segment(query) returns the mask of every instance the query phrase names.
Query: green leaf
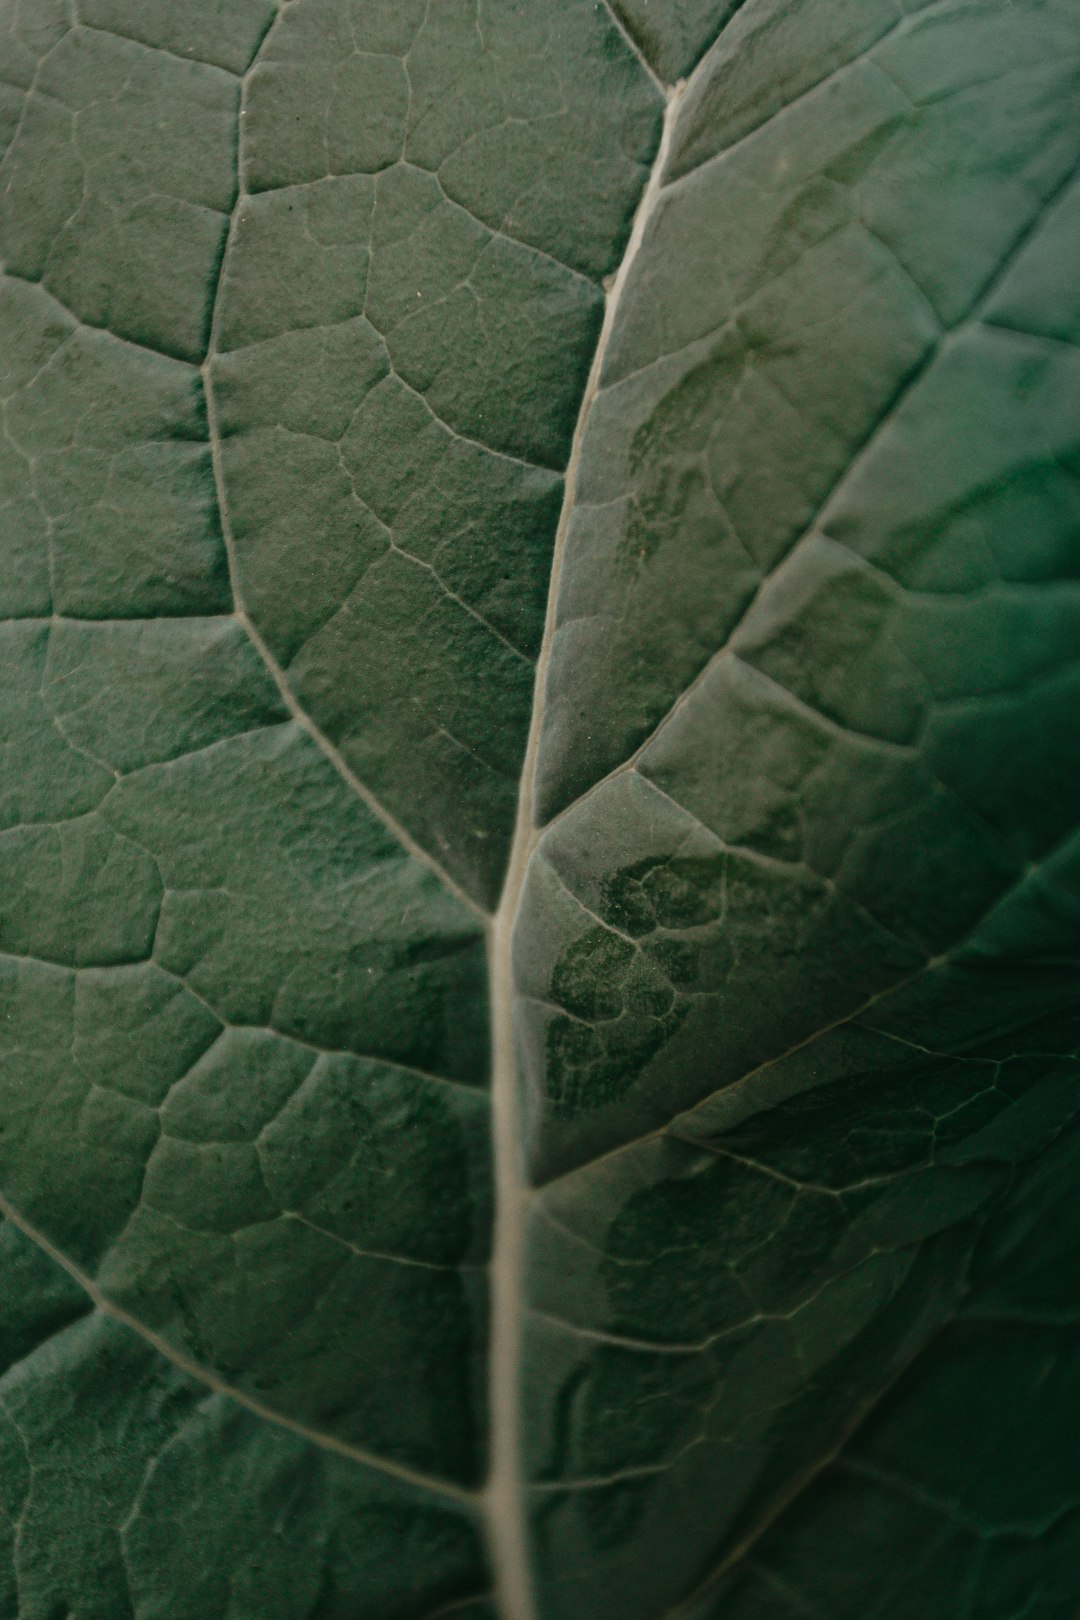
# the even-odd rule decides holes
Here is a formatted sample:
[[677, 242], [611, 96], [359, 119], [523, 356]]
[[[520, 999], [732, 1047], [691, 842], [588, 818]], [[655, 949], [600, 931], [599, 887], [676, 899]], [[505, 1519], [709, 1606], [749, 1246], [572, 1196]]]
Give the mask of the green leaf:
[[1071, 1620], [1080, 1601], [1080, 1228], [1073, 1204], [1080, 1163], [1080, 297], [1080, 12], [1076, 0], [38, 0], [0, 0], [0, 632], [6, 676], [0, 694], [0, 1620]]

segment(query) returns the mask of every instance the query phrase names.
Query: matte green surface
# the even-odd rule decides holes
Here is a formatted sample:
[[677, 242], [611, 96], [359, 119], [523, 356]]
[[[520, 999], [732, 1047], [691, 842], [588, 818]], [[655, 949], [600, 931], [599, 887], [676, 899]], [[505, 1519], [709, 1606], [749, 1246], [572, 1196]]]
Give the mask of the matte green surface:
[[[1080, 949], [1080, 3], [1051, 0], [203, 0], [0, 0], [0, 1210], [0, 1620], [1073, 1620], [1080, 1602]], [[519, 1274], [497, 1278], [497, 1309], [522, 1312], [517, 1382], [531, 1615], [506, 1598], [507, 1539], [486, 1514], [493, 1200], [487, 919], [504, 887], [522, 778], [540, 835], [516, 910], [513, 1017], [528, 1218]]]

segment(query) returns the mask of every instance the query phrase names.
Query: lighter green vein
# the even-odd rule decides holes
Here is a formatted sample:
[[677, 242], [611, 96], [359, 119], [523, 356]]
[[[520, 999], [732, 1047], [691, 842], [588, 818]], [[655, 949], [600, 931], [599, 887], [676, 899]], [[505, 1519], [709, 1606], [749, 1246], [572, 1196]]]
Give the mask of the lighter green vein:
[[290, 715], [307, 733], [355, 795], [377, 817], [406, 852], [426, 867], [448, 892], [478, 918], [486, 922], [487, 913], [415, 838], [350, 767], [336, 745], [319, 727], [299, 701], [284, 671], [246, 609], [242, 592], [235, 539], [230, 516], [222, 462], [222, 441], [211, 368], [218, 349], [226, 272], [242, 210], [249, 197], [243, 174], [243, 123], [248, 85], [281, 9], [280, 5], [240, 83], [236, 170], [236, 198], [230, 216], [212, 301], [209, 339], [201, 371], [206, 402], [208, 430], [216, 499], [236, 618], [268, 670]]
[[92, 1279], [16, 1209], [4, 1195], [0, 1193], [0, 1214], [60, 1267], [82, 1289], [97, 1310], [133, 1332], [186, 1375], [262, 1419], [288, 1431], [320, 1448], [347, 1458], [381, 1474], [424, 1491], [470, 1506], [477, 1500], [474, 1492], [401, 1463], [382, 1458], [363, 1448], [306, 1425], [272, 1409], [228, 1383], [191, 1358], [106, 1296]]

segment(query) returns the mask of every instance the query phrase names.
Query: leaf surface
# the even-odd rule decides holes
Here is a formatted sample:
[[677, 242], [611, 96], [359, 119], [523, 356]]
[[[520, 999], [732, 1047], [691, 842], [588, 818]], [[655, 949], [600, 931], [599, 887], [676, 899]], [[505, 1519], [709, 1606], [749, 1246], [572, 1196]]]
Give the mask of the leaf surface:
[[378, 0], [0, 0], [0, 610], [5, 648], [0, 796], [0, 1246], [9, 1308], [0, 1336], [1, 1620], [708, 1620], [1070, 1619], [1080, 1595], [1076, 1350], [1080, 713], [1080, 300], [1080, 15], [1075, 0], [654, 0], [380, 4]]

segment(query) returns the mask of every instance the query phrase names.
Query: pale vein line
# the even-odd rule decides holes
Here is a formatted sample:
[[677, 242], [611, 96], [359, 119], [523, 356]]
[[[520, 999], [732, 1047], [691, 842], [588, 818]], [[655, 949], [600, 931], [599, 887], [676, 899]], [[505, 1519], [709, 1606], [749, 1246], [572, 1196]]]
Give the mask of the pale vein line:
[[884, 1385], [863, 1399], [829, 1450], [798, 1473], [770, 1506], [763, 1510], [743, 1537], [689, 1593], [661, 1616], [659, 1620], [692, 1620], [695, 1606], [706, 1598], [725, 1575], [742, 1562], [784, 1515], [830, 1467], [842, 1461], [845, 1450], [904, 1377], [955, 1322], [955, 1306], [953, 1311], [930, 1329], [928, 1333], [887, 1377]]
[[114, 29], [86, 23], [79, 19], [76, 25], [82, 32], [120, 41], [187, 66], [214, 71], [234, 80], [240, 80], [243, 75], [219, 63], [174, 51], [168, 47], [122, 33]]
[[508, 231], [504, 224], [500, 226], [493, 225], [448, 191], [440, 170], [427, 169], [412, 158], [401, 159], [400, 167], [413, 171], [435, 181], [445, 202], [452, 208], [464, 213], [470, 220], [481, 227], [488, 235], [534, 255], [550, 264], [561, 272], [592, 287], [596, 285], [595, 277], [571, 265], [536, 245]]
[[240, 125], [237, 140], [237, 195], [230, 217], [213, 297], [210, 330], [206, 355], [200, 368], [206, 402], [209, 441], [222, 539], [226, 554], [235, 617], [265, 665], [288, 712], [314, 742], [355, 795], [377, 817], [406, 852], [432, 872], [445, 889], [478, 918], [487, 921], [488, 914], [450, 874], [414, 837], [350, 767], [337, 746], [319, 727], [298, 700], [285, 673], [247, 611], [243, 598], [237, 552], [224, 479], [221, 435], [211, 369], [218, 351], [226, 273], [242, 211], [249, 198], [243, 167], [243, 137], [246, 94], [250, 79], [285, 1], [281, 1], [240, 84]]
[[524, 1173], [521, 1121], [519, 1117], [511, 940], [524, 886], [527, 865], [540, 835], [534, 821], [534, 791], [559, 588], [570, 519], [575, 503], [582, 444], [623, 293], [661, 191], [661, 181], [685, 87], [680, 85], [669, 96], [659, 147], [637, 209], [622, 261], [607, 296], [604, 318], [575, 427], [566, 473], [564, 499], [555, 537], [544, 633], [537, 665], [530, 730], [520, 783], [516, 822], [505, 883], [488, 938], [493, 1058], [492, 1095], [496, 1212], [492, 1267], [489, 1384], [491, 1459], [486, 1495], [490, 1555], [494, 1571], [499, 1613], [506, 1620], [533, 1620], [535, 1612], [529, 1576], [530, 1563], [522, 1473], [519, 1400], [523, 1322], [525, 1207], [529, 1192]]
[[23, 87], [6, 81], [2, 81], [23, 95], [23, 99], [17, 123], [10, 139], [0, 155], [0, 161], [5, 163], [9, 155], [15, 151], [24, 131], [27, 116], [33, 97], [39, 93], [54, 100], [59, 99], [49, 96], [49, 92], [41, 90], [40, 83], [42, 72], [50, 58], [60, 47], [72, 31], [70, 23], [66, 29], [39, 58], [29, 83]]
[[[522, 1496], [518, 1422], [524, 1253], [524, 1210], [529, 1191], [524, 1179], [518, 1110], [511, 951], [513, 928], [523, 889], [526, 867], [539, 836], [533, 820], [532, 800], [555, 613], [569, 517], [573, 508], [584, 427], [596, 393], [617, 305], [652, 211], [656, 207], [682, 86], [669, 103], [661, 146], [637, 214], [627, 250], [610, 294], [602, 332], [574, 434], [563, 507], [556, 538], [544, 639], [538, 664], [533, 714], [522, 777], [517, 821], [506, 882], [491, 932], [492, 1021], [494, 1044], [493, 1093], [497, 1206], [496, 1244], [492, 1284], [493, 1305], [491, 1363], [492, 1470], [488, 1485], [488, 1517], [500, 1612], [509, 1620], [531, 1620], [534, 1612], [528, 1577], [528, 1550]], [[860, 1407], [834, 1451], [798, 1480], [775, 1508], [726, 1559], [723, 1568], [740, 1559], [775, 1516], [835, 1456], [883, 1394], [879, 1392]], [[942, 964], [948, 958], [935, 956], [901, 981], [888, 986], [829, 1027], [845, 1025], [875, 1003]], [[991, 279], [991, 287], [1013, 261], [1067, 180], [1015, 242]], [[818, 1029], [791, 1048], [792, 1052], [819, 1040], [828, 1030]], [[923, 370], [900, 386], [899, 399], [904, 398]], [[714, 1571], [697, 1591], [707, 1590], [717, 1578]], [[895, 396], [884, 414], [889, 420], [899, 401]], [[902, 1374], [904, 1367], [894, 1369], [887, 1388]], [[828, 492], [818, 517], [837, 491]], [[986, 303], [988, 286], [975, 307]], [[759, 1066], [764, 1069], [779, 1060], [773, 1058]], [[874, 440], [882, 423], [870, 430]], [[686, 1601], [674, 1612], [685, 1613]], [[936, 343], [930, 357], [941, 352]]]
[[[966, 314], [929, 343], [924, 353], [900, 383], [867, 434], [818, 503], [809, 522], [768, 571], [763, 574], [753, 596], [737, 619], [722, 645], [714, 651], [632, 753], [551, 817], [545, 830], [551, 829], [620, 775], [637, 769], [643, 755], [683, 710], [722, 662], [733, 655], [736, 643], [777, 580], [801, 556], [807, 543], [822, 534], [852, 480], [877, 451], [882, 437], [926, 378], [966, 334], [978, 327], [989, 327], [983, 316], [1001, 284], [1051, 212], [1080, 177], [1080, 164], [1069, 169], [1043, 200], [995, 266]], [[865, 563], [866, 559], [842, 542], [835, 541]]]
[[471, 1593], [464, 1597], [455, 1599], [426, 1614], [422, 1620], [443, 1620], [443, 1617], [458, 1614], [462, 1611], [471, 1608], [474, 1604], [487, 1602], [492, 1595], [485, 1590]]
[[484, 1262], [434, 1262], [395, 1252], [364, 1247], [317, 1223], [295, 1210], [281, 1210], [281, 1217], [300, 1225], [351, 1253], [359, 1259], [421, 1269], [437, 1273], [452, 1274], [480, 1269], [484, 1266]]
[[[204, 1007], [221, 1027], [215, 1042], [227, 1031], [266, 1033], [278, 1039], [311, 1052], [318, 1058], [343, 1058], [392, 1070], [409, 1078], [441, 1086], [447, 1086], [475, 1097], [483, 1096], [483, 1088], [479, 1084], [417, 1067], [374, 1050], [359, 1050], [355, 1047], [329, 1046], [304, 1036], [279, 1029], [271, 1024], [235, 1021], [227, 1017], [183, 975], [152, 956], [134, 965], [148, 964], [175, 982]], [[114, 964], [72, 965], [45, 961], [45, 966], [58, 966], [76, 974], [81, 971], [108, 971]], [[39, 957], [23, 953], [11, 958], [20, 961], [42, 961]], [[10, 952], [0, 951], [0, 960], [10, 956]]]
[[[669, 1136], [671, 1126], [699, 1111], [721, 1094], [731, 1093], [759, 1075], [849, 1024], [862, 1020], [867, 1011], [930, 974], [962, 958], [976, 932], [1002, 907], [1008, 904], [1030, 884], [1041, 882], [1045, 872], [1078, 838], [1077, 828], [1071, 827], [1024, 870], [1016, 881], [995, 895], [962, 937], [941, 953], [929, 957], [913, 971], [890, 983], [826, 1025], [809, 1033], [782, 1051], [766, 1058], [735, 1079], [724, 1083], [656, 1126], [566, 1168], [532, 1189], [539, 1194], [581, 1173], [656, 1139]], [[1054, 959], [1038, 958], [1038, 966]]]
[[617, 0], [603, 0], [604, 6], [622, 38], [648, 76], [653, 85], [667, 98], [668, 89], [647, 57], [642, 46], [631, 31], [617, 4]]
[[674, 1341], [669, 1343], [644, 1339], [585, 1326], [538, 1307], [529, 1307], [529, 1316], [548, 1325], [556, 1331], [567, 1336], [650, 1356], [663, 1355], [682, 1357], [698, 1354], [708, 1349], [716, 1338], [725, 1335], [714, 1335], [700, 1341]]
[[[628, 21], [623, 15], [619, 0], [602, 0], [639, 61], [666, 97], [669, 93], [669, 87], [652, 66]], [[741, 11], [747, 0], [734, 0], [732, 8], [720, 23], [713, 37], [702, 42], [693, 61], [684, 67], [684, 77], [688, 78], [696, 76], [707, 58], [711, 58], [713, 53]]]
[[[910, 974], [892, 982], [828, 1024], [812, 1031], [780, 1052], [764, 1059], [736, 1079], [722, 1085], [686, 1108], [679, 1110], [659, 1124], [588, 1158], [581, 1160], [538, 1184], [535, 1190], [542, 1193], [578, 1175], [657, 1139], [669, 1137], [671, 1126], [677, 1121], [703, 1108], [717, 1096], [743, 1086], [749, 1081], [858, 1019], [871, 1008], [886, 998], [901, 991], [949, 961], [953, 952], [929, 958]], [[703, 1144], [694, 1141], [688, 1144], [702, 1149]], [[686, 1142], [685, 1138], [675, 1136], [675, 1140]]]
[[533, 1481], [529, 1486], [530, 1493], [535, 1495], [552, 1494], [563, 1496], [576, 1492], [609, 1488], [613, 1485], [623, 1482], [655, 1477], [669, 1471], [673, 1461], [681, 1460], [682, 1457], [651, 1464], [630, 1465], [606, 1475], [573, 1476], [561, 1479]]
[[524, 652], [472, 605], [451, 588], [433, 564], [411, 552], [397, 542], [390, 530], [389, 550], [433, 578], [447, 600], [453, 603], [497, 641], [516, 659], [531, 667], [531, 661]]
[[[33, 289], [57, 308], [63, 317], [72, 323], [76, 331], [99, 334], [139, 353], [193, 370], [197, 369], [196, 363], [186, 357], [114, 331], [110, 327], [85, 320], [45, 285], [44, 281], [23, 275], [5, 267], [2, 273], [2, 278]], [[59, 346], [40, 369], [44, 371], [59, 351]], [[206, 208], [206, 212], [220, 214], [219, 210]], [[190, 204], [196, 209], [205, 205]]]
[[[792, 111], [857, 67], [872, 59], [874, 52], [914, 25], [911, 14], [903, 13], [870, 43], [798, 93], [789, 101], [771, 111], [761, 120], [731, 142], [689, 168], [672, 177], [664, 188], [669, 191], [680, 189], [695, 176], [721, 162], [765, 130], [770, 128]], [[722, 36], [709, 49], [710, 55]], [[937, 10], [939, 6], [935, 5], [925, 9]]]
[[228, 1383], [172, 1345], [108, 1297], [98, 1288], [97, 1284], [16, 1209], [4, 1195], [0, 1193], [0, 1214], [71, 1277], [99, 1312], [131, 1330], [178, 1369], [213, 1392], [236, 1403], [254, 1415], [292, 1433], [323, 1450], [346, 1457], [374, 1471], [424, 1491], [469, 1506], [475, 1505], [475, 1493], [456, 1485], [376, 1454], [281, 1414]]
[[[385, 352], [390, 373], [408, 392], [421, 402], [435, 424], [454, 439], [487, 455], [525, 469], [529, 473], [538, 473], [551, 480], [557, 480], [561, 475], [561, 469], [498, 448], [455, 427], [438, 414], [427, 395], [407, 380], [394, 366], [387, 344], [387, 336], [375, 327], [369, 316], [364, 315], [359, 318], [365, 320], [381, 341]], [[396, 326], [391, 332], [397, 331]]]

